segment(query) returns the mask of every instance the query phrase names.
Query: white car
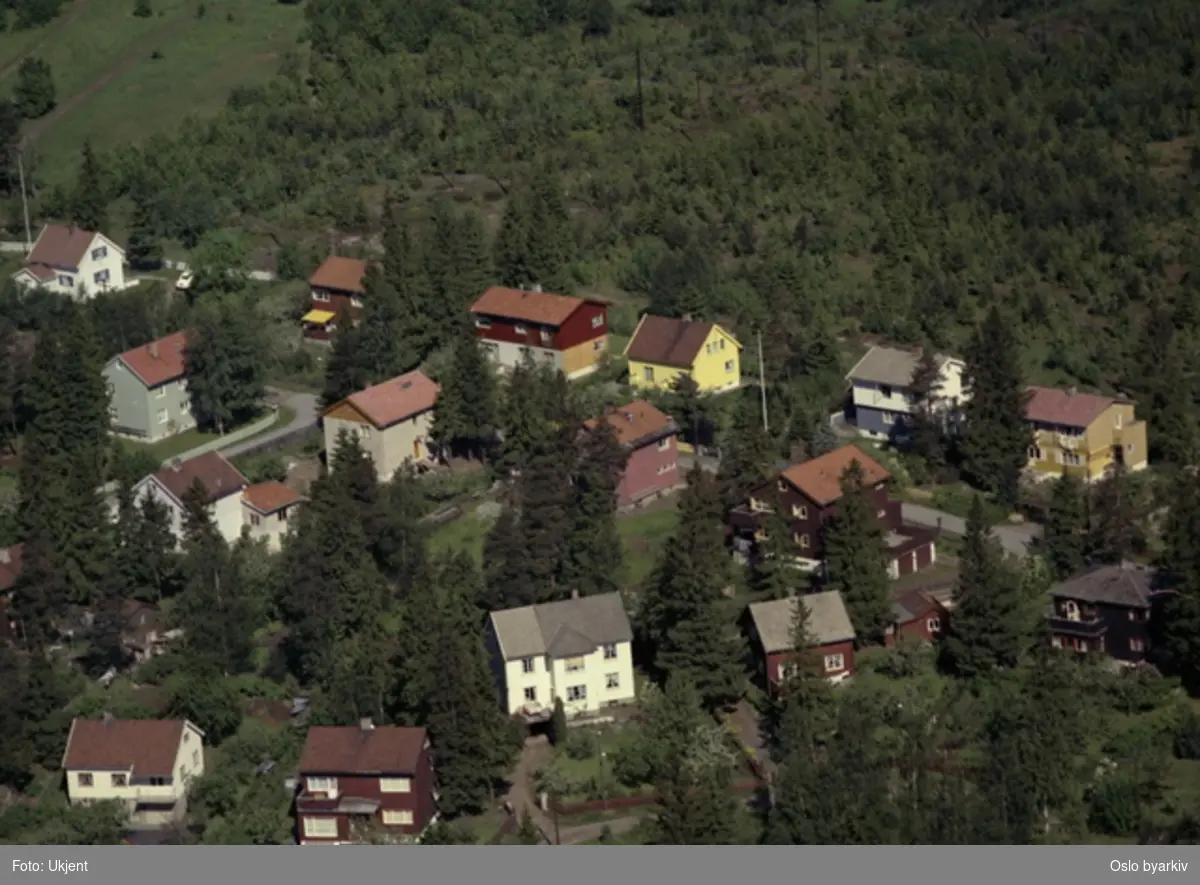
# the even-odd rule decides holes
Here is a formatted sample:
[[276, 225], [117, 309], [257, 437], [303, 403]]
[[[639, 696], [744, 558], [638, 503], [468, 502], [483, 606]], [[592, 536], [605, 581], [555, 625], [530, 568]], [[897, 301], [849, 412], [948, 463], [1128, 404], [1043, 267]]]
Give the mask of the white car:
[[179, 277], [175, 285], [176, 290], [187, 291], [192, 285], [194, 278], [194, 273], [190, 270], [185, 270]]

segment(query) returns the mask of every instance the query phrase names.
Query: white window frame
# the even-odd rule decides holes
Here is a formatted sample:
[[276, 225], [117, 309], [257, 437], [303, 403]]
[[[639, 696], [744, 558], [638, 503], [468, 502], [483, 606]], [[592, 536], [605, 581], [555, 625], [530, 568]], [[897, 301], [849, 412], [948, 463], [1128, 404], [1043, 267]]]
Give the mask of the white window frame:
[[63, 287], [72, 288], [74, 287], [74, 277], [60, 273], [57, 278], [58, 284]]
[[1145, 643], [1143, 639], [1135, 637], [1129, 639], [1129, 651], [1137, 653], [1141, 653], [1145, 651]]
[[603, 325], [604, 319], [603, 315], [599, 314], [591, 318], [591, 324], [592, 328], [598, 328]]
[[350, 303], [353, 308], [360, 309], [363, 307], [363, 303], [361, 299], [357, 296], [351, 296]]
[[536, 687], [532, 686], [528, 686], [523, 689], [523, 696], [526, 702], [533, 703], [537, 703], [537, 694]]
[[810, 545], [810, 540], [809, 535], [807, 533], [799, 535], [797, 540], [798, 546], [802, 549], [809, 549]]
[[123, 788], [129, 786], [128, 777], [128, 773], [112, 773], [110, 776], [111, 787], [116, 788]]
[[670, 437], [665, 437], [657, 442], [657, 451], [665, 451], [669, 448], [670, 442]]
[[654, 371], [653, 367], [647, 366], [643, 368], [643, 380], [648, 381], [654, 381]]
[[594, 351], [604, 351], [606, 344], [606, 339], [600, 338], [593, 343], [593, 347]]
[[613, 643], [603, 645], [603, 658], [606, 660], [612, 660], [618, 658], [618, 645]]
[[338, 823], [336, 817], [321, 817], [303, 816], [303, 830], [306, 837], [313, 838], [334, 839], [338, 838]]
[[160, 399], [165, 398], [167, 394], [167, 385], [164, 384], [155, 389], [155, 398]]
[[724, 349], [725, 351], [725, 340], [726, 339], [723, 338], [719, 339], [719, 349], [723, 351]]
[[845, 658], [843, 653], [835, 653], [833, 654], [826, 654], [824, 657], [824, 670], [828, 673], [841, 671], [845, 669]]
[[553, 337], [553, 332], [548, 329], [542, 329], [540, 332], [540, 340], [543, 345], [548, 345], [552, 343]]
[[107, 257], [107, 247], [102, 245], [91, 250], [91, 259], [94, 261], [98, 261]]
[[412, 777], [381, 777], [379, 781], [380, 792], [391, 794], [403, 794], [412, 792]]
[[574, 672], [580, 672], [584, 670], [586, 666], [586, 662], [584, 657], [579, 657], [569, 658], [564, 660], [564, 671], [569, 673]]
[[331, 302], [331, 297], [329, 293], [321, 290], [313, 290], [311, 294], [312, 296], [312, 300], [316, 302], [327, 303]]
[[884, 425], [892, 425], [894, 422], [894, 417], [892, 413], [887, 411], [881, 411], [881, 420]]
[[98, 285], [104, 285], [108, 283], [110, 278], [110, 272], [107, 268], [103, 270], [93, 273], [93, 282]]
[[618, 690], [620, 687], [620, 677], [619, 673], [608, 673], [606, 676], [606, 690]]
[[169, 423], [169, 411], [166, 409], [159, 409], [156, 416], [157, 424], [161, 425]]
[[332, 793], [337, 791], [338, 781], [337, 777], [319, 776], [308, 776], [305, 781], [306, 791], [311, 794], [316, 793]]
[[412, 811], [407, 809], [384, 809], [381, 816], [383, 825], [388, 826], [411, 826], [414, 822], [414, 816]]
[[587, 698], [587, 685], [576, 685], [568, 687], [566, 700], [570, 703], [582, 702], [586, 702]]
[[802, 505], [794, 505], [792, 507], [792, 516], [797, 519], [806, 520], [808, 517], [807, 507]]
[[536, 672], [536, 659], [532, 657], [522, 658], [522, 672], [527, 674]]
[[940, 617], [935, 616], [927, 619], [926, 626], [928, 632], [933, 633], [940, 632], [941, 626]]
[[492, 324], [489, 318], [476, 316], [474, 322], [476, 328], [483, 329], [490, 329]]
[[76, 775], [76, 782], [78, 787], [83, 788], [92, 788], [94, 785], [94, 775], [89, 772], [81, 772]]
[[725, 363], [725, 373], [733, 373], [735, 370], [735, 360], [727, 360]]
[[1056, 649], [1063, 649], [1063, 643], [1061, 638], [1057, 636], [1053, 636], [1051, 642], [1052, 647]]
[[524, 335], [528, 334], [528, 328], [524, 325], [519, 323], [514, 325], [514, 329], [515, 333], [519, 335]]
[[117, 406], [110, 404], [109, 408], [109, 412], [110, 420], [115, 421], [119, 419], [119, 410]]

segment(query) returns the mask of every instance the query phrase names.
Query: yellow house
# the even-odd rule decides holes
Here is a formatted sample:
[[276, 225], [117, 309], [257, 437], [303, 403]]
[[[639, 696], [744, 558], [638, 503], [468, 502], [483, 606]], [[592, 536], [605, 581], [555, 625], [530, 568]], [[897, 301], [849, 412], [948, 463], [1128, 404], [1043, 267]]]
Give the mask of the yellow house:
[[1031, 387], [1025, 415], [1034, 432], [1034, 439], [1030, 446], [1028, 466], [1037, 477], [1049, 479], [1067, 473], [1073, 473], [1090, 482], [1100, 479], [1114, 463], [1120, 462], [1133, 472], [1147, 467], [1147, 430], [1145, 422], [1136, 419], [1134, 405], [1130, 400], [1079, 392], [1075, 389]]
[[669, 390], [681, 376], [690, 377], [701, 393], [713, 393], [734, 389], [740, 386], [740, 344], [730, 333], [717, 324], [647, 315], [642, 317], [624, 353], [628, 361], [630, 385], [637, 389]]

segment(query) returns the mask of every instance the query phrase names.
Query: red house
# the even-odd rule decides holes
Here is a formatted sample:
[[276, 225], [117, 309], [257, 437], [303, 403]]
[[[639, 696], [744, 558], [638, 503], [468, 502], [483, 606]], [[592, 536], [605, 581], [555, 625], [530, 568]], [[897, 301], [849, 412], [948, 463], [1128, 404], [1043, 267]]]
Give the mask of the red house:
[[436, 817], [436, 796], [429, 740], [425, 728], [374, 725], [370, 719], [363, 719], [358, 726], [336, 727], [314, 727], [309, 730], [298, 771], [300, 782], [296, 805], [299, 844], [350, 844], [370, 841], [372, 833], [418, 837]]
[[470, 308], [477, 336], [491, 359], [503, 368], [512, 369], [528, 359], [554, 366], [571, 380], [597, 371], [608, 351], [607, 304], [600, 301], [560, 295], [537, 290], [527, 291], [493, 286], [483, 293]]
[[362, 310], [362, 298], [365, 294], [363, 280], [367, 269], [365, 260], [331, 255], [320, 265], [309, 280], [311, 303], [310, 311], [302, 318], [305, 337], [314, 340], [328, 341], [336, 329], [337, 318], [344, 316], [348, 321], [357, 322]]
[[[759, 672], [770, 694], [777, 694], [781, 686], [802, 661], [835, 684], [854, 674], [855, 631], [839, 591], [827, 591], [800, 596], [749, 604], [745, 624]], [[810, 645], [802, 654], [796, 650], [795, 629], [798, 601], [805, 606], [807, 619], [807, 639]]]
[[950, 602], [929, 591], [914, 589], [901, 594], [892, 600], [894, 624], [886, 630], [885, 643], [889, 648], [906, 639], [931, 643], [939, 639], [948, 627]]
[[673, 419], [647, 402], [639, 400], [608, 411], [602, 418], [588, 421], [586, 425], [589, 429], [595, 428], [601, 420], [611, 426], [619, 443], [628, 450], [628, 459], [618, 490], [618, 507], [629, 507], [676, 489], [680, 484], [677, 460], [677, 440], [678, 428]]
[[870, 492], [889, 552], [888, 570], [894, 579], [931, 565], [936, 559], [934, 532], [902, 525], [901, 502], [891, 500], [887, 491], [892, 477], [885, 468], [854, 445], [848, 445], [817, 458], [789, 467], [776, 478], [753, 489], [746, 504], [733, 509], [729, 517], [736, 551], [748, 558], [756, 554], [756, 541], [763, 537], [763, 523], [775, 501], [780, 501], [788, 513], [798, 565], [809, 570], [819, 568], [823, 557], [824, 533], [842, 495], [840, 482], [844, 471], [857, 461]]

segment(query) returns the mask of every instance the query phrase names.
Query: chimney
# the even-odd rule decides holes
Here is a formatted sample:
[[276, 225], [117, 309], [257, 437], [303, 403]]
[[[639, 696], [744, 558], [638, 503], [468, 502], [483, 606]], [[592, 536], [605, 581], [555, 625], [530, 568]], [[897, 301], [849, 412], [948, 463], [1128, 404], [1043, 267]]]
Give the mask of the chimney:
[[159, 341], [152, 341], [148, 346], [149, 351], [152, 357], [157, 358], [159, 357]]
[[371, 717], [365, 717], [360, 719], [359, 726], [361, 731], [365, 733], [373, 731], [376, 728]]
[[535, 293], [539, 293], [543, 292], [541, 283], [536, 283], [531, 286], [531, 291]]
[[573, 589], [571, 592], [571, 598], [574, 599], [578, 599], [579, 597], [579, 593], [577, 589]]
[[105, 709], [103, 712], [103, 721], [105, 725], [110, 725], [113, 721], [113, 715], [110, 709]]

